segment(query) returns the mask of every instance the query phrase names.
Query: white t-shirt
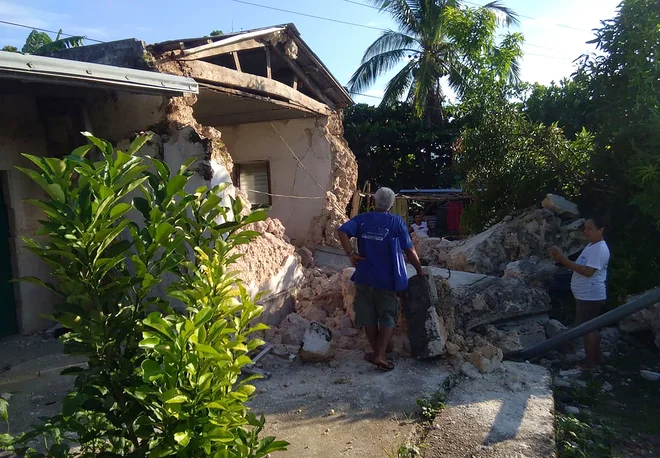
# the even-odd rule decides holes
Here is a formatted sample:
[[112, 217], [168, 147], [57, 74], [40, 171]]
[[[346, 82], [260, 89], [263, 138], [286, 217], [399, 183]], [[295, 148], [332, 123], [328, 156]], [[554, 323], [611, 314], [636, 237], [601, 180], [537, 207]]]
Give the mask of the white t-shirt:
[[415, 233], [421, 236], [428, 236], [428, 226], [427, 222], [423, 221], [422, 221], [420, 225], [418, 225], [414, 223], [411, 225], [413, 229], [414, 233]]
[[597, 269], [591, 277], [587, 277], [573, 271], [571, 282], [571, 289], [575, 298], [579, 300], [590, 301], [599, 301], [607, 299], [605, 282], [607, 277], [607, 269], [610, 256], [609, 249], [605, 241], [601, 241], [594, 244], [589, 244], [582, 252], [576, 262], [576, 264]]

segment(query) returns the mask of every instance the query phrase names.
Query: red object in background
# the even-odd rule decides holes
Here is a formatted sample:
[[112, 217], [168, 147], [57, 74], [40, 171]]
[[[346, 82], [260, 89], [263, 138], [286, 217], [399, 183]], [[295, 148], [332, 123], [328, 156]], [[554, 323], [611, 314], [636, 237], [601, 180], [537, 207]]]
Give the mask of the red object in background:
[[463, 207], [463, 202], [459, 200], [449, 201], [446, 206], [447, 216], [447, 230], [460, 232], [460, 221], [464, 206]]

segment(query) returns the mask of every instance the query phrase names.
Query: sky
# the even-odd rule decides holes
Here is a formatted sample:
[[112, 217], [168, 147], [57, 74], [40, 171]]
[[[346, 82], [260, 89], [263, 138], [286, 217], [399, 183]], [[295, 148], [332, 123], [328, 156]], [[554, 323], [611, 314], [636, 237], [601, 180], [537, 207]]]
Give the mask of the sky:
[[[310, 47], [321, 59], [341, 84], [345, 85], [360, 63], [363, 52], [385, 29], [396, 29], [396, 25], [386, 14], [366, 5], [370, 0], [198, 0], [192, 2], [164, 0], [0, 0], [0, 20], [57, 31], [61, 28], [66, 33], [85, 36], [102, 41], [136, 38], [152, 43], [174, 39], [204, 36], [217, 29], [225, 33], [292, 22]], [[546, 84], [570, 76], [574, 69], [573, 60], [586, 53], [594, 52], [594, 45], [585, 43], [593, 38], [593, 29], [599, 27], [600, 21], [614, 17], [619, 0], [500, 0], [520, 15], [520, 26], [510, 30], [521, 32], [525, 37], [522, 80]], [[0, 46], [11, 45], [21, 48], [30, 29], [0, 23]], [[357, 102], [377, 104], [387, 81], [386, 75], [363, 95], [353, 97]], [[465, 1], [466, 6], [483, 5], [487, 0]], [[309, 16], [315, 16], [353, 24], [334, 22]]]

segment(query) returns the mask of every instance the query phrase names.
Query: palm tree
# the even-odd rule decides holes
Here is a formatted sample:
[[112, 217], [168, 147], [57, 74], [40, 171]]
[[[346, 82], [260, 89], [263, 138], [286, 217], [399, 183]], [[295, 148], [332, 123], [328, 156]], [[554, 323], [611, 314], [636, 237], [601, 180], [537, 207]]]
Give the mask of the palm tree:
[[[476, 9], [461, 8], [461, 0], [369, 0], [388, 14], [398, 23], [399, 31], [387, 30], [366, 49], [360, 66], [349, 80], [348, 89], [354, 93], [364, 92], [382, 75], [405, 61], [404, 65], [387, 84], [382, 104], [387, 105], [404, 98], [412, 103], [418, 116], [426, 115], [429, 121], [443, 118], [442, 107], [444, 96], [440, 82], [446, 76], [450, 85], [460, 96], [465, 89], [470, 74], [474, 74], [476, 68], [491, 56], [495, 59], [505, 54], [494, 42], [497, 26], [510, 26], [518, 23], [517, 16], [512, 10], [495, 1]], [[508, 53], [512, 58], [499, 67], [508, 74], [502, 76], [518, 81], [519, 69], [517, 58], [521, 53]], [[504, 39], [507, 43], [518, 41]]]
[[47, 33], [34, 30], [29, 34], [21, 51], [26, 54], [46, 54], [55, 51], [75, 47], [83, 46], [85, 37], [83, 36], [78, 36], [62, 37], [62, 29], [60, 29], [54, 41]]

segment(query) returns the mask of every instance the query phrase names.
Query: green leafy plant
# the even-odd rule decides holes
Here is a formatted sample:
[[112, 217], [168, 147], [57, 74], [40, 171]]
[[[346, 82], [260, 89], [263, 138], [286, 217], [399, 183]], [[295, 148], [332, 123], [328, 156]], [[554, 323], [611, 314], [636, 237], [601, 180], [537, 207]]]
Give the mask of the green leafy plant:
[[[64, 398], [62, 412], [35, 429], [15, 439], [13, 448], [25, 457], [167, 457], [261, 457], [288, 444], [271, 438], [259, 439], [265, 420], [252, 414], [245, 405], [255, 391], [250, 378], [241, 380], [241, 368], [251, 363], [249, 353], [264, 343], [249, 334], [267, 328], [261, 324], [252, 325], [263, 309], [256, 305], [229, 267], [240, 255], [230, 253], [234, 247], [251, 242], [259, 233], [245, 229], [245, 225], [265, 219], [264, 212], [248, 212], [243, 200], [219, 196], [229, 184], [187, 192], [191, 161], [174, 173], [160, 160], [135, 155], [150, 138], [143, 136], [136, 138], [127, 151], [115, 151], [110, 143], [85, 133], [90, 142], [62, 159], [27, 156], [39, 169], [20, 169], [44, 189], [48, 199], [30, 201], [46, 214], [38, 234], [48, 236], [47, 243], [26, 237], [26, 246], [50, 266], [54, 285], [35, 278], [23, 278], [52, 290], [61, 299], [52, 318], [71, 331], [62, 337], [65, 353], [88, 356], [87, 365], [65, 370], [62, 374], [75, 376], [75, 389]], [[43, 437], [46, 451], [38, 451], [27, 446], [37, 437]], [[98, 162], [86, 158], [93, 144], [103, 155]]]
[[572, 416], [567, 416], [558, 414], [556, 418], [556, 436], [555, 440], [559, 458], [590, 458], [595, 457], [608, 458], [612, 458], [611, 448], [607, 440], [607, 431], [597, 432], [590, 424]]
[[33, 29], [28, 36], [24, 45], [21, 50], [22, 53], [38, 55], [69, 48], [83, 46], [85, 38], [84, 36], [74, 36], [62, 37], [62, 29], [59, 30], [55, 39], [53, 39], [46, 33]]
[[445, 398], [443, 392], [439, 392], [434, 395], [428, 398], [421, 398], [417, 400], [417, 404], [421, 410], [421, 415], [424, 420], [428, 421], [432, 421], [437, 415], [439, 411], [445, 407]]

